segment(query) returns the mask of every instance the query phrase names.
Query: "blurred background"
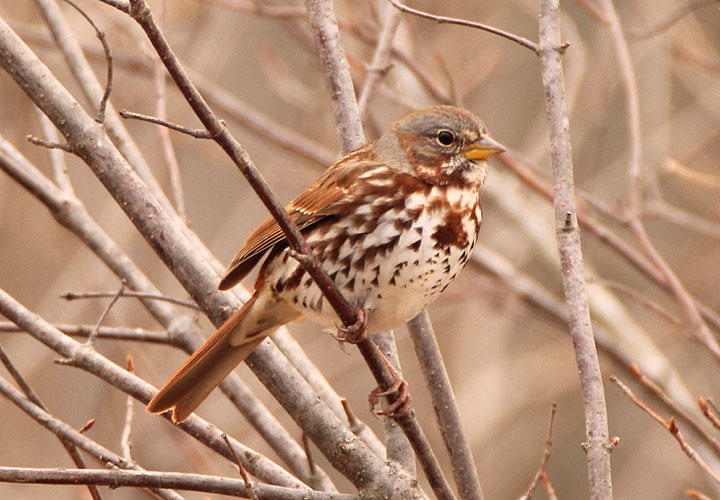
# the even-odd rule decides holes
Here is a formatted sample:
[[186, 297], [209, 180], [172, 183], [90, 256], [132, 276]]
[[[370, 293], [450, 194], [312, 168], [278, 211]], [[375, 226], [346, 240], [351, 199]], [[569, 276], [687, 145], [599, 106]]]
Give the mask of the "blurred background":
[[[563, 296], [555, 244], [552, 206], [496, 159], [482, 193], [484, 216], [478, 257], [429, 310], [472, 444], [486, 499], [514, 499], [524, 493], [539, 464], [546, 439], [551, 403], [558, 403], [548, 475], [560, 499], [587, 497], [583, 407], [573, 350], [565, 323], [517, 291], [516, 283], [488, 269], [502, 257], [542, 295]], [[689, 291], [712, 310], [720, 311], [720, 196], [720, 58], [720, 18], [717, 1], [638, 0], [616, 3], [637, 75], [641, 108], [644, 221], [651, 240]], [[212, 104], [284, 202], [295, 197], [341, 154], [329, 97], [300, 3], [262, 2], [266, 6], [294, 6], [288, 17], [274, 17], [241, 0], [167, 0], [164, 26], [170, 42]], [[551, 179], [540, 63], [535, 53], [492, 34], [405, 15], [398, 29], [392, 66], [370, 105], [364, 133], [371, 140], [410, 110], [445, 101], [457, 103], [481, 115], [493, 137], [513, 150], [547, 184]], [[718, 364], [696, 341], [675, 298], [586, 230], [582, 233], [594, 326], [604, 328], [606, 341], [599, 351], [604, 378], [616, 373], [664, 417], [675, 415], [634, 381], [626, 368], [631, 361], [672, 388], [672, 395], [687, 409], [698, 396], [718, 397]], [[621, 224], [628, 201], [629, 132], [625, 88], [607, 22], [592, 0], [563, 1], [563, 38], [571, 43], [564, 60], [577, 188], [588, 195], [580, 206], [643, 255], [631, 233]], [[94, 324], [110, 299], [62, 300], [61, 293], [117, 290], [121, 282], [71, 233], [59, 226], [40, 203], [6, 175], [0, 173], [0, 287], [52, 323]], [[236, 168], [215, 143], [171, 132], [190, 226], [222, 262], [228, 263], [247, 235], [267, 214]], [[719, 492], [679, 448], [673, 437], [607, 382], [606, 389], [611, 435], [621, 438], [611, 458], [616, 499], [678, 499], [691, 487], [716, 497]], [[52, 413], [77, 428], [96, 418], [88, 435], [118, 453], [127, 397], [80, 370], [52, 363], [58, 356], [23, 333], [0, 333], [0, 343]], [[152, 53], [141, 31], [126, 15], [96, 0], [79, 0], [79, 4], [105, 33], [116, 63], [111, 103], [117, 108], [155, 115], [157, 102]], [[159, 418], [148, 416], [136, 402], [132, 455], [146, 469], [235, 475], [232, 465]], [[72, 186], [91, 214], [167, 296], [187, 296], [85, 165], [65, 154]], [[294, 336], [360, 418], [382, 435], [382, 423], [368, 412], [365, 398], [375, 384], [355, 349], [344, 355], [332, 338], [309, 323], [290, 325]], [[0, 399], [0, 465], [69, 468], [72, 464], [57, 439], [4, 399]], [[379, 30], [391, 7], [386, 1], [336, 1], [335, 5], [357, 89], [362, 88]], [[537, 41], [537, 3], [526, 0], [505, 2], [413, 1], [412, 6], [438, 14], [483, 22]], [[48, 150], [26, 143], [26, 135], [44, 136], [37, 111], [12, 80], [0, 72], [0, 134], [50, 177], [52, 173]], [[85, 107], [94, 112], [98, 103], [85, 100], [34, 2], [0, 2], [0, 13]], [[163, 383], [187, 355], [174, 348], [137, 342], [99, 340], [98, 351], [121, 365], [132, 354], [137, 374], [155, 385]], [[449, 464], [406, 330], [396, 332], [403, 367], [418, 415], [445, 467]], [[198, 413], [258, 451], [277, 457], [217, 390]], [[125, 123], [168, 196], [173, 197], [157, 126], [134, 120]], [[61, 1], [60, 8], [103, 83], [106, 69], [100, 44], [86, 21]], [[87, 488], [0, 484], [0, 498], [87, 498]], [[121, 299], [103, 324], [159, 329], [149, 314], [132, 299]], [[167, 118], [193, 129], [200, 124], [171, 83], [167, 88]], [[294, 132], [306, 149], [285, 145], [239, 115], [238, 107], [264, 115], [274, 132]], [[301, 432], [244, 365], [238, 372], [298, 439]], [[679, 425], [716, 471], [720, 462], [680, 419]], [[103, 488], [103, 498], [145, 498], [140, 490]], [[353, 488], [316, 453], [316, 457], [344, 492]], [[197, 315], [209, 335], [211, 323]], [[647, 305], [657, 305], [673, 322]], [[547, 498], [540, 487], [533, 498]]]

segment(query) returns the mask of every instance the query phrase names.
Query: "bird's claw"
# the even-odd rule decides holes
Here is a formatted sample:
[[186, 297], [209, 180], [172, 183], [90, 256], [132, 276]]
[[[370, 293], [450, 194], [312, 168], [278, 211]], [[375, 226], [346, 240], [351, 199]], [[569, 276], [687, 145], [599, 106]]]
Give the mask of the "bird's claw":
[[[377, 416], [399, 417], [408, 415], [411, 409], [410, 404], [411, 399], [409, 394], [407, 382], [403, 379], [402, 374], [398, 371], [381, 351], [379, 351], [384, 364], [392, 378], [392, 383], [388, 388], [384, 390], [380, 387], [375, 388], [370, 394], [368, 398], [370, 406], [370, 411]], [[380, 398], [389, 395], [388, 404], [384, 409], [380, 410], [375, 409], [379, 402]]]
[[367, 316], [366, 312], [363, 308], [359, 307], [356, 310], [356, 319], [355, 323], [346, 327], [342, 326], [337, 326], [338, 333], [332, 335], [335, 339], [342, 343], [358, 344], [363, 340], [367, 338]]
[[[394, 382], [390, 387], [384, 390], [380, 387], [375, 388], [370, 394], [368, 398], [371, 412], [377, 416], [385, 416], [394, 417], [405, 416], [410, 413], [410, 404], [411, 400], [406, 381], [395, 371]], [[376, 409], [381, 397], [395, 395], [394, 401], [389, 402], [384, 409], [380, 410]]]

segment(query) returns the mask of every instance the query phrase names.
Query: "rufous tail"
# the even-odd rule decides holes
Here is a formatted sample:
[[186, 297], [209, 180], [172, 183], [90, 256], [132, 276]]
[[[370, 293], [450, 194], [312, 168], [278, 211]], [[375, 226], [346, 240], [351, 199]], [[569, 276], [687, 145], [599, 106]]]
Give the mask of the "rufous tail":
[[173, 409], [172, 421], [181, 423], [196, 409], [215, 387], [269, 335], [279, 326], [295, 318], [285, 318], [283, 314], [273, 314], [274, 308], [265, 303], [258, 303], [257, 292], [215, 332], [174, 374], [147, 405], [147, 410], [151, 413], [161, 413], [167, 410]]

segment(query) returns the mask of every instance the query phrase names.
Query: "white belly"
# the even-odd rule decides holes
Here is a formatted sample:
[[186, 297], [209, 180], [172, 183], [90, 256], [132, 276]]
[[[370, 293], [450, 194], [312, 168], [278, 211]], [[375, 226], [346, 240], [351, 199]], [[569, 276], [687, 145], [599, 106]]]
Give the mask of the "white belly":
[[[352, 231], [340, 226], [338, 221], [307, 233], [308, 244], [313, 248], [324, 267], [351, 305], [363, 307], [368, 313], [368, 331], [372, 333], [391, 330], [412, 318], [435, 299], [450, 283], [466, 263], [475, 243], [481, 215], [476, 193], [463, 192], [448, 198], [454, 203], [437, 204], [409, 197], [403, 205], [381, 214], [376, 226], [371, 206], [360, 208], [360, 216], [367, 217], [366, 222], [356, 218]], [[333, 310], [309, 276], [283, 250], [268, 266], [265, 277], [268, 283], [281, 282], [275, 292], [280, 298], [292, 304], [310, 319], [328, 326], [337, 326], [340, 322]], [[405, 224], [401, 229], [399, 220]]]

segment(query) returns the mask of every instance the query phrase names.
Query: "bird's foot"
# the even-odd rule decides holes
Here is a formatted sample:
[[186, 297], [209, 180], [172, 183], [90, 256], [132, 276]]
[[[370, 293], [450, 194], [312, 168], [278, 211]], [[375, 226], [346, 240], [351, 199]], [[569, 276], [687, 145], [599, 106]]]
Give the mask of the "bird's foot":
[[368, 335], [367, 332], [367, 313], [363, 308], [359, 307], [356, 310], [356, 319], [355, 323], [346, 327], [342, 326], [337, 326], [338, 333], [332, 336], [341, 343], [346, 343], [357, 344], [366, 339]]
[[[379, 387], [375, 388], [370, 394], [368, 398], [370, 409], [376, 416], [380, 416], [399, 417], [409, 415], [411, 408], [410, 404], [411, 400], [408, 389], [408, 385], [396, 368], [392, 365], [382, 352], [380, 351], [384, 363], [392, 378], [393, 382], [386, 390]], [[388, 404], [383, 410], [376, 410], [375, 408], [379, 403], [380, 398], [388, 395]]]

